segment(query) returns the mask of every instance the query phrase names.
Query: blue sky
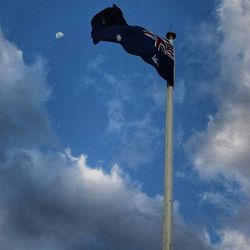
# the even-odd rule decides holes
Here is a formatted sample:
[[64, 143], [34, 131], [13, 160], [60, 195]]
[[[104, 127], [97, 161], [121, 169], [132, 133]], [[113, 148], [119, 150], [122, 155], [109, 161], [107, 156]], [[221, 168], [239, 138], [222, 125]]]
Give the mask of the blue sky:
[[[249, 68], [250, 64], [249, 26], [250, 4], [246, 0], [186, 1], [115, 1], [23, 1], [1, 0], [0, 5], [0, 138], [0, 245], [6, 249], [37, 249], [41, 250], [74, 249], [115, 249], [134, 250], [161, 249], [164, 153], [165, 103], [165, 81], [157, 75], [154, 69], [139, 58], [126, 54], [119, 45], [110, 43], [92, 44], [90, 20], [99, 11], [115, 3], [121, 8], [128, 23], [132, 25], [140, 25], [161, 36], [165, 35], [171, 24], [178, 37], [175, 41], [176, 57], [176, 84], [174, 94], [175, 157], [174, 192], [174, 249], [245, 250], [250, 249], [249, 206], [249, 168], [250, 132], [249, 128], [250, 82]], [[55, 40], [55, 34], [60, 31], [64, 33], [64, 37]]]

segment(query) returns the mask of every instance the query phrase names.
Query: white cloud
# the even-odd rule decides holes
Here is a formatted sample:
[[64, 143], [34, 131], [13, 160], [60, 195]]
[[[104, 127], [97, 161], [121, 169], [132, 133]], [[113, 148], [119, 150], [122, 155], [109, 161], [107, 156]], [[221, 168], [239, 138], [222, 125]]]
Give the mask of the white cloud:
[[250, 178], [249, 164], [250, 160], [249, 152], [250, 144], [250, 129], [248, 125], [250, 122], [249, 110], [244, 107], [239, 107], [241, 106], [236, 104], [230, 108], [223, 108], [213, 117], [213, 121], [210, 121], [207, 131], [195, 135], [188, 143], [189, 152], [193, 150], [192, 157], [195, 167], [202, 176], [212, 178], [222, 173], [224, 175], [229, 178], [236, 178], [241, 182], [244, 187], [247, 187], [247, 179]]
[[[1, 134], [7, 143], [1, 145], [4, 155], [0, 160], [0, 244], [2, 249], [25, 250], [37, 249], [41, 250], [48, 249], [58, 250], [81, 249], [105, 250], [116, 249], [126, 250], [139, 249], [148, 250], [161, 249], [162, 213], [162, 196], [150, 197], [140, 190], [139, 186], [123, 173], [118, 165], [114, 164], [110, 172], [106, 172], [100, 167], [94, 168], [88, 165], [86, 155], [81, 155], [75, 158], [68, 149], [63, 153], [53, 150], [45, 152], [38, 148], [45, 143], [50, 144], [50, 139], [46, 136], [51, 134], [48, 116], [45, 105], [50, 92], [46, 82], [46, 74], [45, 65], [39, 61], [35, 64], [30, 66], [26, 65], [22, 58], [22, 52], [9, 42], [1, 34], [0, 39], [1, 103], [0, 110], [5, 119], [0, 118]], [[191, 246], [197, 246], [201, 250], [206, 249], [195, 233], [183, 226], [177, 219], [177, 245], [176, 250], [180, 250], [192, 240], [189, 249], [193, 249]], [[144, 128], [147, 120], [137, 121], [136, 127]], [[179, 239], [178, 234], [191, 236]], [[41, 138], [45, 137], [45, 142]]]
[[181, 215], [180, 210], [180, 203], [175, 201], [174, 204], [174, 223], [173, 248], [179, 250], [183, 249], [188, 250], [196, 249], [203, 250], [215, 250], [214, 246], [210, 243], [210, 238], [207, 232], [204, 228], [200, 228], [199, 226], [187, 225]]
[[100, 168], [92, 168], [86, 164], [86, 156], [73, 157], [70, 153], [47, 155], [38, 151], [25, 150], [8, 155], [8, 162], [1, 165], [2, 172], [0, 180], [1, 190], [5, 189], [5, 195], [0, 198], [0, 206], [5, 212], [5, 216], [1, 222], [2, 233], [0, 237], [1, 246], [6, 249], [33, 249], [35, 245], [39, 245], [40, 249], [55, 247], [55, 249], [68, 249], [72, 247], [86, 248], [90, 242], [85, 237], [94, 238], [99, 245], [102, 241], [101, 249], [139, 249], [158, 249], [160, 243], [161, 215], [162, 197], [150, 198], [139, 190], [128, 178], [123, 175], [118, 166], [114, 165], [110, 173], [106, 173]]
[[47, 72], [45, 63], [40, 57], [33, 65], [27, 66], [23, 59], [22, 52], [4, 38], [0, 30], [0, 114], [1, 112], [0, 120], [1, 128], [0, 126], [1, 149], [8, 144], [16, 145], [34, 146], [43, 143], [47, 143], [51, 141], [53, 137], [51, 131], [47, 112], [45, 108], [45, 102], [47, 101], [50, 94], [50, 89], [46, 82], [46, 78]]
[[[213, 246], [216, 249], [229, 250], [243, 250], [250, 249], [250, 234], [249, 227], [245, 224], [249, 219], [249, 207], [248, 202], [250, 198], [249, 193], [250, 187], [249, 183], [250, 173], [250, 158], [249, 154], [250, 146], [250, 74], [249, 70], [250, 66], [250, 39], [249, 35], [250, 19], [250, 2], [243, 0], [220, 0], [217, 9], [216, 23], [211, 24], [203, 32], [208, 33], [212, 26], [213, 28], [211, 34], [215, 35], [210, 47], [214, 50], [212, 56], [207, 54], [206, 61], [210, 62], [212, 68], [217, 74], [206, 85], [212, 90], [208, 93], [214, 95], [216, 101], [217, 111], [214, 115], [209, 115], [209, 121], [206, 130], [195, 133], [189, 140], [186, 145], [188, 156], [192, 162], [195, 169], [203, 179], [219, 183], [227, 189], [223, 191], [207, 192], [201, 197], [203, 202], [209, 202], [217, 207], [224, 209], [225, 212], [232, 212], [232, 218], [228, 219], [224, 218], [222, 228], [218, 233], [220, 237], [220, 242]], [[218, 67], [215, 71], [214, 65]]]
[[[1, 164], [0, 188], [5, 191], [0, 200], [0, 212], [5, 215], [1, 218], [0, 229], [1, 233], [0, 238], [1, 246], [5, 249], [56, 249], [69, 249], [74, 248], [83, 249], [87, 248], [94, 249], [122, 249], [126, 250], [135, 249], [149, 250], [154, 249], [161, 249], [162, 215], [162, 196], [150, 197], [141, 191], [139, 187], [127, 176], [123, 174], [118, 165], [114, 165], [109, 173], [105, 172], [100, 168], [93, 168], [88, 165], [86, 155], [81, 155], [75, 158], [68, 149], [63, 153], [46, 154], [36, 150], [20, 150], [13, 153], [9, 153], [7, 162]], [[175, 213], [174, 240], [176, 250], [187, 249], [212, 249], [209, 245], [203, 243], [204, 235], [185, 224], [179, 212], [179, 203], [175, 203]]]
[[224, 194], [218, 191], [219, 192], [206, 192], [201, 195], [201, 200], [200, 204], [202, 205], [206, 205], [208, 202], [216, 207], [223, 209], [223, 211], [228, 213], [230, 214], [234, 212], [237, 207], [237, 203], [233, 198], [231, 193], [231, 197], [229, 197], [229, 195], [224, 193]]
[[213, 81], [212, 85], [215, 90], [218, 106], [218, 111], [210, 120], [206, 131], [194, 134], [187, 144], [187, 149], [197, 171], [205, 178], [213, 178], [222, 174], [228, 179], [237, 180], [241, 183], [242, 188], [246, 190], [249, 189], [248, 179], [250, 178], [250, 173], [249, 169], [250, 159], [249, 153], [250, 145], [250, 130], [249, 126], [250, 122], [250, 75], [249, 71], [250, 65], [250, 38], [248, 34], [250, 25], [250, 2], [242, 0], [231, 0], [227, 1], [221, 1], [217, 9], [218, 16], [217, 25], [217, 35], [223, 38], [217, 44], [217, 48], [215, 52], [218, 57], [219, 63], [219, 73]]
[[185, 96], [186, 92], [185, 83], [183, 80], [177, 80], [175, 85], [174, 98], [175, 103], [183, 103]]
[[121, 137], [121, 143], [122, 149], [119, 155], [120, 160], [129, 167], [147, 166], [147, 164], [151, 163], [154, 158], [154, 154], [160, 145], [161, 139], [163, 137], [163, 133], [152, 121], [151, 113], [150, 113], [137, 120], [128, 122], [125, 128], [123, 137]]
[[231, 230], [226, 230], [221, 232], [222, 236], [222, 242], [218, 245], [218, 249], [223, 250], [249, 250], [250, 248], [250, 240], [244, 235], [237, 231]]
[[[159, 128], [155, 118], [155, 113], [160, 112], [164, 115], [165, 95], [165, 85], [158, 81], [150, 75], [144, 77], [138, 74], [128, 75], [121, 74], [119, 77], [104, 70], [104, 63], [108, 60], [104, 55], [100, 55], [90, 62], [87, 67], [88, 71], [87, 77], [85, 76], [81, 85], [94, 90], [106, 105], [107, 109], [108, 120], [106, 128], [106, 142], [111, 140], [113, 142], [117, 139], [117, 144], [114, 150], [115, 160], [127, 167], [136, 168], [141, 166], [145, 166], [153, 162], [155, 154], [158, 149], [163, 137], [163, 131]], [[94, 76], [90, 77], [94, 72]], [[101, 76], [101, 82], [99, 79]]]
[[111, 99], [113, 100], [109, 101], [107, 105], [108, 109], [108, 113], [109, 121], [107, 127], [107, 131], [110, 132], [114, 132], [121, 133], [124, 126], [126, 122], [125, 121], [124, 113], [123, 108], [124, 110], [123, 105], [121, 101], [117, 99]]

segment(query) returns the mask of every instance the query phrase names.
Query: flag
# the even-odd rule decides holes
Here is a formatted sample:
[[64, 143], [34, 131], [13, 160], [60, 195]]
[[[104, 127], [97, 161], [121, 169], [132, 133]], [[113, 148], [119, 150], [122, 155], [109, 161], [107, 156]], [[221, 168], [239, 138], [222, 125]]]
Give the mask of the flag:
[[[96, 31], [103, 28], [114, 25], [127, 25], [127, 23], [123, 16], [123, 14], [121, 10], [114, 4], [113, 3], [113, 7], [109, 7], [103, 10], [94, 16], [91, 21], [92, 31], [92, 35]], [[98, 41], [95, 41], [94, 37], [92, 36], [94, 44], [97, 44]]]
[[112, 6], [103, 10], [96, 15], [94, 17], [91, 21], [92, 30], [91, 34], [94, 45], [101, 41], [113, 42], [120, 44], [124, 48], [127, 53], [134, 55], [139, 56], [147, 63], [153, 66], [157, 71], [159, 75], [167, 81], [170, 85], [174, 85], [174, 50], [173, 46], [168, 39], [160, 37], [142, 27], [138, 26], [134, 26], [128, 25], [125, 19], [124, 19], [122, 11], [115, 5]]

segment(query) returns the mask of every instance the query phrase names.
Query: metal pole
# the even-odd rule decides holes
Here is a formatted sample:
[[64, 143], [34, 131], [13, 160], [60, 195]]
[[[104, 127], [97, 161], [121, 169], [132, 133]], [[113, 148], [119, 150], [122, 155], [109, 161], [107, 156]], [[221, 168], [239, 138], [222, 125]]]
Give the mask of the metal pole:
[[[164, 187], [164, 209], [163, 230], [163, 250], [173, 250], [172, 239], [173, 212], [173, 83], [168, 83], [166, 89], [166, 118], [165, 141], [165, 164]], [[176, 36], [174, 32], [168, 32], [167, 37], [172, 44]]]

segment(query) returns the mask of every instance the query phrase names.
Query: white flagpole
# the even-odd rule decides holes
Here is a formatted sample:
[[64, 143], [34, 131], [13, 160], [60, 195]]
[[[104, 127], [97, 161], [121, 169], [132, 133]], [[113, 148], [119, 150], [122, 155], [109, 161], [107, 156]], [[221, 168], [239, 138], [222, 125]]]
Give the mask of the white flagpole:
[[[173, 212], [173, 83], [168, 83], [166, 90], [166, 119], [165, 142], [165, 164], [164, 187], [164, 209], [163, 230], [163, 250], [173, 250], [172, 239]], [[168, 32], [166, 36], [172, 45], [175, 38], [176, 38], [176, 34], [172, 32]]]

